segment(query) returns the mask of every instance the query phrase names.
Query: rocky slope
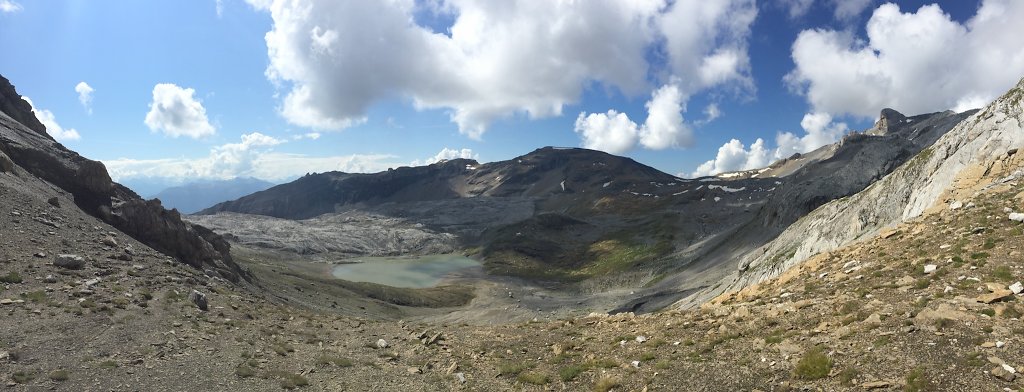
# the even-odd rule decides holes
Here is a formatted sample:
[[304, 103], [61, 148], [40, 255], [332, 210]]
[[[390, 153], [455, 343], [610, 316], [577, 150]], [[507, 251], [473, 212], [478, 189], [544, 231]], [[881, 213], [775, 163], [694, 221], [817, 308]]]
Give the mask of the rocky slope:
[[219, 274], [231, 280], [236, 280], [246, 275], [231, 259], [229, 244], [218, 235], [202, 227], [183, 222], [177, 212], [164, 210], [158, 201], [145, 201], [130, 190], [112, 181], [102, 163], [84, 158], [56, 142], [45, 133], [45, 128], [39, 128], [30, 107], [4, 78], [0, 83], [0, 134], [0, 156], [5, 174], [19, 178], [38, 178], [63, 191], [65, 200], [155, 249], [173, 256], [184, 263]]
[[[222, 390], [226, 391], [333, 390], [484, 390], [705, 391], [882, 390], [941, 391], [1020, 390], [1024, 384], [1015, 372], [1024, 365], [1021, 295], [1012, 294], [1024, 277], [1021, 262], [1024, 224], [1006, 218], [1024, 209], [1024, 182], [1012, 179], [963, 198], [964, 207], [935, 209], [896, 227], [893, 233], [817, 256], [760, 285], [724, 295], [697, 309], [640, 315], [606, 314], [493, 326], [474, 326], [371, 319], [309, 310], [304, 304], [329, 300], [333, 283], [315, 280], [293, 287], [252, 291], [178, 264], [67, 203], [57, 208], [46, 199], [63, 195], [44, 181], [0, 174], [0, 299], [0, 372], [12, 390]], [[84, 263], [71, 269], [52, 255], [61, 251], [80, 255]], [[118, 260], [125, 247], [133, 249], [134, 261]], [[188, 299], [196, 289], [206, 301]], [[57, 229], [39, 220], [63, 223]]]
[[744, 287], [775, 276], [809, 257], [876, 234], [883, 229], [919, 216], [929, 208], [950, 208], [966, 204], [961, 201], [988, 184], [1015, 180], [1022, 175], [1018, 170], [1023, 157], [1016, 152], [1024, 145], [1024, 132], [1021, 128], [1022, 112], [1021, 100], [1024, 95], [1024, 80], [995, 101], [963, 121], [910, 161], [857, 195], [831, 202], [802, 218], [774, 240], [740, 262], [739, 269], [726, 287], [733, 288]]

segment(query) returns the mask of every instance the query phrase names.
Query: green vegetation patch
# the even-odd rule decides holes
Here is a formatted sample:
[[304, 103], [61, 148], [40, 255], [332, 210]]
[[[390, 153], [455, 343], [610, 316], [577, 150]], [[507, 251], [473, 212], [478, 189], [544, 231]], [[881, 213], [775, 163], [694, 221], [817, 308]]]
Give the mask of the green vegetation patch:
[[0, 277], [0, 283], [5, 283], [14, 284], [23, 282], [23, 278], [16, 272], [9, 272], [9, 273]]
[[534, 372], [523, 372], [518, 374], [517, 379], [520, 382], [528, 384], [537, 385], [544, 385], [549, 383], [549, 377], [545, 374]]
[[815, 347], [806, 353], [798, 362], [793, 372], [795, 377], [804, 380], [815, 380], [827, 377], [833, 366], [833, 361], [821, 348]]

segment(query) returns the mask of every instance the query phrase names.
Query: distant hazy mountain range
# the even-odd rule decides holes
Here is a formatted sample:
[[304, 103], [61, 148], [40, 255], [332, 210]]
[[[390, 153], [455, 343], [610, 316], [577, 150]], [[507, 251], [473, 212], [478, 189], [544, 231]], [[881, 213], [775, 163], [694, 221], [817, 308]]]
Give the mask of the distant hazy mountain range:
[[234, 200], [240, 197], [265, 190], [276, 184], [253, 178], [237, 178], [228, 180], [204, 180], [164, 189], [150, 198], [158, 198], [166, 209], [176, 208], [179, 212], [187, 214], [193, 213], [222, 202]]

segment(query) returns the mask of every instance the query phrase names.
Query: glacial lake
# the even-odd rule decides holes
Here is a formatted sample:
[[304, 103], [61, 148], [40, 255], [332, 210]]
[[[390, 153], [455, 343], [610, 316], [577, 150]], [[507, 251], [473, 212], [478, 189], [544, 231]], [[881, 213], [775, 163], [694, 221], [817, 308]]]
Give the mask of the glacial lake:
[[337, 278], [355, 282], [367, 282], [397, 287], [410, 288], [426, 288], [436, 286], [445, 278], [457, 272], [482, 266], [479, 262], [461, 255], [449, 254], [451, 255], [434, 255], [410, 257], [364, 257], [353, 259], [354, 263], [336, 265], [331, 273]]

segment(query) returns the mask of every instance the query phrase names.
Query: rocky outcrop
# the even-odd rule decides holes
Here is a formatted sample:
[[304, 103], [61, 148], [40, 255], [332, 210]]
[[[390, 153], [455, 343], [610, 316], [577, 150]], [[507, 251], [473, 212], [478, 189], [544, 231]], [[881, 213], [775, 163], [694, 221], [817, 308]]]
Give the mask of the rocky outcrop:
[[7, 171], [4, 158], [14, 165], [70, 194], [77, 206], [85, 212], [102, 220], [149, 246], [194, 267], [214, 269], [225, 278], [235, 281], [249, 276], [231, 259], [228, 245], [221, 237], [206, 229], [183, 222], [177, 212], [164, 210], [158, 201], [145, 201], [129, 189], [112, 181], [103, 164], [83, 157], [59, 144], [49, 137], [31, 112], [31, 108], [17, 94], [6, 80], [0, 77], [0, 165]]
[[52, 139], [46, 132], [45, 126], [36, 118], [29, 103], [23, 99], [21, 95], [16, 92], [15, 88], [8, 79], [0, 75], [0, 111], [6, 114], [16, 121], [22, 124], [36, 133], [46, 138]]

